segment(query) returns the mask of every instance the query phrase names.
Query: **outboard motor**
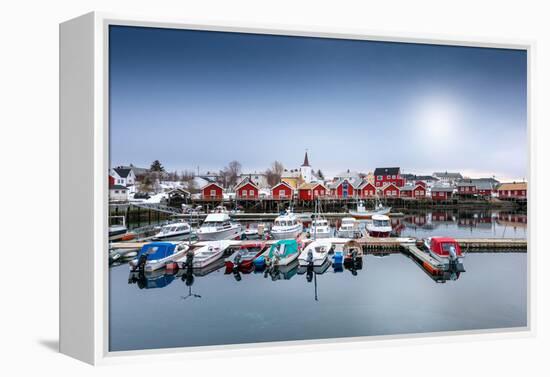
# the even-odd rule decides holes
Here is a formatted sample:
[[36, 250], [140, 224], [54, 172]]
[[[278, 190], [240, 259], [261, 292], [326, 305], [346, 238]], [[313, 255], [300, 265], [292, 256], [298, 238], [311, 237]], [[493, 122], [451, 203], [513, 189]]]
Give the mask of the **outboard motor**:
[[306, 259], [308, 266], [309, 267], [313, 266], [313, 254], [312, 250], [309, 250], [307, 255], [307, 259]]
[[191, 269], [193, 265], [194, 252], [193, 251], [189, 251], [186, 255], [186, 257], [185, 266], [189, 269]]
[[450, 246], [449, 249], [449, 255], [450, 265], [454, 266], [453, 267], [457, 265], [458, 259], [456, 252], [456, 250], [454, 246]]
[[308, 283], [312, 281], [313, 277], [313, 267], [312, 265], [308, 265], [306, 273], [306, 279]]
[[140, 273], [143, 273], [145, 269], [146, 261], [147, 263], [148, 256], [147, 254], [143, 254], [139, 257], [136, 268]]
[[241, 263], [242, 255], [240, 251], [235, 255], [235, 257], [233, 263], [233, 272], [234, 272], [238, 271]]

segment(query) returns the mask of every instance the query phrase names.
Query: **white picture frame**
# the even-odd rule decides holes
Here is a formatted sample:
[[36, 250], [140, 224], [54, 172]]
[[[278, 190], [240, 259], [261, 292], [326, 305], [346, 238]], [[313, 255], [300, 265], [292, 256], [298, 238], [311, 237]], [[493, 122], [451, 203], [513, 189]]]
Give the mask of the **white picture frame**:
[[[530, 230], [528, 241], [528, 315], [526, 327], [494, 330], [439, 332], [419, 335], [380, 336], [221, 346], [193, 347], [136, 351], [108, 352], [108, 316], [109, 304], [107, 247], [108, 181], [106, 173], [109, 167], [108, 96], [108, 25], [122, 25], [283, 35], [466, 46], [521, 49], [527, 51], [528, 73], [528, 108], [529, 174], [528, 213], [529, 223], [535, 218], [533, 202], [536, 196], [533, 169], [534, 143], [531, 122], [532, 55], [535, 47], [532, 41], [500, 41], [482, 39], [444, 37], [411, 33], [404, 34], [366, 33], [361, 30], [334, 30], [305, 27], [292, 28], [287, 26], [222, 23], [211, 24], [194, 21], [183, 21], [93, 12], [60, 24], [60, 352], [91, 364], [127, 362], [145, 358], [162, 359], [171, 358], [229, 356], [245, 349], [251, 354], [292, 352], [296, 350], [319, 350], [378, 346], [389, 343], [457, 341], [459, 334], [463, 340], [533, 336], [534, 330], [532, 283], [534, 256], [534, 237]], [[79, 208], [76, 216], [73, 208]]]

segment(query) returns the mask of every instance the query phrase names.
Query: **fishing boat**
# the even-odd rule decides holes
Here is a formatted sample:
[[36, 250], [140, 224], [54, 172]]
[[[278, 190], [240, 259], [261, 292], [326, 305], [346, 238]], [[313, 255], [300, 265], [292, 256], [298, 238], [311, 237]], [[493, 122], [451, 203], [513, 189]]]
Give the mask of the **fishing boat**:
[[390, 220], [388, 216], [384, 215], [373, 215], [371, 221], [367, 223], [366, 228], [368, 232], [371, 237], [383, 238], [388, 237], [392, 231], [392, 228], [390, 224]]
[[275, 219], [273, 227], [271, 229], [271, 236], [275, 239], [279, 240], [286, 239], [294, 239], [298, 237], [303, 231], [303, 227], [302, 223], [298, 221], [296, 216], [290, 208], [283, 214], [279, 216]]
[[356, 238], [360, 232], [358, 227], [358, 223], [356, 219], [352, 217], [346, 217], [341, 219], [341, 224], [338, 230], [338, 236], [342, 238]]
[[431, 237], [423, 240], [419, 245], [421, 250], [427, 253], [440, 263], [444, 271], [446, 270], [452, 269], [456, 271], [464, 271], [463, 263], [464, 257], [460, 245], [454, 238], [446, 237]]
[[182, 240], [190, 236], [191, 232], [191, 226], [187, 222], [181, 221], [177, 222], [168, 224], [162, 226], [160, 230], [153, 238], [153, 240]]
[[173, 262], [183, 257], [189, 251], [189, 246], [181, 242], [152, 242], [143, 246], [138, 253], [135, 259], [131, 260], [129, 263], [131, 270], [136, 270], [148, 272], [154, 271], [165, 267], [167, 263]]
[[368, 219], [375, 215], [386, 215], [391, 212], [391, 207], [385, 206], [381, 203], [376, 204], [374, 210], [367, 210], [363, 201], [361, 200], [357, 202], [356, 211], [350, 210], [349, 214], [355, 218], [364, 219]]
[[331, 233], [331, 229], [327, 220], [323, 218], [319, 218], [312, 221], [310, 232], [311, 237], [315, 238], [313, 239], [320, 238], [326, 238], [330, 237]]
[[321, 266], [328, 258], [329, 251], [330, 251], [332, 246], [332, 242], [325, 240], [315, 240], [312, 242], [303, 249], [298, 258], [299, 266]]
[[256, 242], [254, 243], [247, 243], [241, 246], [234, 254], [229, 257], [225, 259], [225, 272], [228, 273], [235, 271], [235, 270], [243, 272], [251, 272], [253, 265], [253, 260], [262, 254], [265, 248], [265, 242]]
[[109, 216], [109, 240], [118, 240], [124, 236], [128, 231], [128, 229], [125, 223], [125, 216]]
[[233, 239], [241, 235], [242, 231], [241, 225], [232, 221], [227, 213], [216, 213], [214, 214], [209, 214], [201, 226], [197, 231], [198, 238], [202, 241], [209, 241]]
[[254, 265], [260, 268], [267, 266], [273, 267], [274, 266], [287, 265], [294, 261], [298, 258], [301, 248], [299, 243], [295, 240], [280, 240], [271, 246], [266, 252], [254, 259]]
[[[219, 241], [213, 241], [209, 242], [205, 245], [193, 250], [189, 252], [190, 257], [185, 259], [186, 263], [191, 263], [192, 267], [197, 269], [201, 269], [206, 267], [220, 259], [224, 254], [226, 250], [230, 245], [230, 241], [224, 240]], [[182, 262], [181, 259], [178, 264]]]

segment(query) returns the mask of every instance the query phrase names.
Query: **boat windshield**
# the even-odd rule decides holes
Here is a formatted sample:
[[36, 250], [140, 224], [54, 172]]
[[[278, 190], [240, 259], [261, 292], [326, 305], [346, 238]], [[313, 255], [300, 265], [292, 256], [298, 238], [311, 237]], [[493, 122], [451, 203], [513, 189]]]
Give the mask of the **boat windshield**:
[[389, 221], [387, 220], [373, 220], [373, 225], [377, 227], [384, 227], [389, 226]]

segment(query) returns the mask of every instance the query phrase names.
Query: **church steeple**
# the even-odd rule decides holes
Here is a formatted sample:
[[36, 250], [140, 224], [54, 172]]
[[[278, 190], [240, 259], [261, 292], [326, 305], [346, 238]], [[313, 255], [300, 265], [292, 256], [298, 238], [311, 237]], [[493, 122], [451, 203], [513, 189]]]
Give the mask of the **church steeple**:
[[306, 150], [303, 164], [301, 166], [305, 167], [306, 166], [310, 167], [308, 166], [310, 166], [309, 163], [308, 157], [307, 150]]

